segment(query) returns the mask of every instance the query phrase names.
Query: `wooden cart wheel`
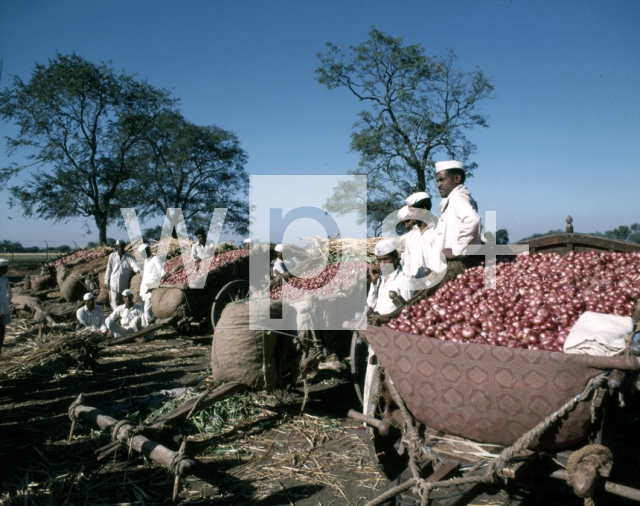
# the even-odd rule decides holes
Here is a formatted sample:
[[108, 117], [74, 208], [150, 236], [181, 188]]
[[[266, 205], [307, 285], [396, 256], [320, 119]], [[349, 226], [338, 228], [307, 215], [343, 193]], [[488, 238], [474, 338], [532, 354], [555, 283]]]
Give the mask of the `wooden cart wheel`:
[[[371, 457], [383, 473], [391, 480], [395, 479], [408, 465], [408, 452], [398, 453], [402, 436], [401, 430], [393, 426], [386, 437], [382, 437], [375, 428], [367, 427], [367, 441]], [[370, 361], [367, 352], [366, 373], [364, 387], [362, 391], [363, 397], [363, 413], [373, 416], [379, 419], [382, 418], [382, 410], [381, 401], [378, 394], [379, 385], [377, 379], [379, 366], [375, 355]]]
[[236, 280], [226, 284], [217, 294], [211, 309], [211, 322], [214, 329], [219, 320], [223, 310], [229, 303], [248, 298], [249, 292], [249, 282], [246, 280]]
[[350, 358], [350, 363], [352, 378], [356, 392], [361, 404], [363, 403], [363, 394], [365, 383], [368, 355], [368, 344], [362, 335], [358, 331], [354, 331], [352, 335]]

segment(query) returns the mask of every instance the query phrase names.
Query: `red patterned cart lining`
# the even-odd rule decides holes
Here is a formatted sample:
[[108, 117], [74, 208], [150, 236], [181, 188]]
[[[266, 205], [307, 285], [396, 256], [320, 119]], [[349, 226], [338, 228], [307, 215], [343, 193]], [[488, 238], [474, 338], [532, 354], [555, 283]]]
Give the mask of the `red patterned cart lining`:
[[[522, 435], [583, 390], [589, 379], [606, 370], [616, 368], [626, 370], [640, 369], [640, 362], [634, 357], [598, 357], [509, 348], [475, 344], [462, 344], [399, 332], [384, 328], [370, 327], [363, 333], [390, 377], [395, 383], [409, 409], [416, 418], [431, 428], [480, 442], [511, 445]], [[587, 436], [591, 424], [590, 403], [584, 402], [540, 438], [538, 447], [547, 449], [566, 447], [579, 443]]]

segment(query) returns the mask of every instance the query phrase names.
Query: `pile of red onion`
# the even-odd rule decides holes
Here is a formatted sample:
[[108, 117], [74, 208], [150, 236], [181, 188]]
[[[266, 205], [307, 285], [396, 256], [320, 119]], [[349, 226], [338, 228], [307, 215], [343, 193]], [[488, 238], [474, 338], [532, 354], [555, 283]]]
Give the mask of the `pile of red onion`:
[[114, 251], [114, 249], [108, 248], [99, 248], [97, 249], [88, 249], [78, 250], [72, 253], [54, 261], [48, 263], [49, 266], [55, 266], [68, 263], [74, 260], [81, 259], [84, 261], [87, 261], [104, 256]]
[[430, 298], [421, 300], [413, 306], [404, 308], [401, 315], [382, 326], [405, 332], [462, 343], [467, 342], [536, 350], [561, 351], [569, 331], [583, 312], [588, 311], [632, 317], [640, 292], [640, 253], [594, 252], [570, 252], [562, 257], [557, 254], [538, 254], [518, 256], [515, 262], [497, 264], [496, 289], [485, 289], [484, 268], [469, 269], [444, 286]]
[[187, 275], [188, 271], [195, 278], [216, 270], [225, 265], [249, 254], [249, 250], [236, 250], [214, 255], [210, 264], [208, 272], [205, 273], [202, 267], [203, 263], [197, 264], [193, 262], [188, 263], [186, 269], [178, 267], [183, 265], [181, 254], [164, 263], [164, 269], [168, 274], [178, 268], [180, 268], [174, 272], [166, 279], [165, 283], [170, 284], [178, 284], [187, 283], [188, 279]]
[[292, 302], [302, 300], [312, 295], [318, 297], [324, 297], [337, 294], [341, 288], [346, 288], [354, 283], [359, 273], [366, 274], [366, 262], [342, 262], [344, 263], [329, 264], [325, 266], [321, 266], [304, 273], [302, 277], [292, 277], [285, 285], [278, 287], [271, 291], [270, 295], [271, 299], [281, 299], [287, 302]]

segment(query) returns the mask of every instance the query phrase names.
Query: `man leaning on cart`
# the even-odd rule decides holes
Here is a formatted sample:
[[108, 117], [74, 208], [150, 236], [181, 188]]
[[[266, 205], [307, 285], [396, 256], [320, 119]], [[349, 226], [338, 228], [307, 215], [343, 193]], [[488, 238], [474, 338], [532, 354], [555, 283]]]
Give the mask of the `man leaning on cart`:
[[477, 265], [479, 257], [467, 256], [461, 254], [467, 245], [481, 244], [481, 238], [482, 226], [477, 204], [464, 184], [466, 177], [465, 167], [461, 162], [454, 160], [436, 162], [436, 186], [442, 198], [439, 208], [441, 215], [436, 226], [433, 238], [432, 258], [429, 266], [435, 265], [442, 260], [441, 253], [446, 260], [446, 274], [439, 284], [429, 289], [430, 294], [441, 285], [453, 279], [459, 274], [468, 268]]

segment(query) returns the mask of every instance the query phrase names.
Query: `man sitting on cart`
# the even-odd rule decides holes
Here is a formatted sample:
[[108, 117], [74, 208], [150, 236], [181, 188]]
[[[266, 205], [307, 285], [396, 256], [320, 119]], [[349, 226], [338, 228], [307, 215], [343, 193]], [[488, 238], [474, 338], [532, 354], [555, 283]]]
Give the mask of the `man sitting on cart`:
[[395, 240], [382, 240], [375, 245], [375, 254], [379, 265], [372, 266], [369, 270], [371, 285], [367, 299], [368, 310], [374, 314], [383, 315], [391, 313], [396, 310], [397, 307], [392, 297], [396, 298], [396, 301], [398, 296], [407, 301], [410, 297], [410, 286], [403, 274], [398, 253], [396, 246]]
[[213, 257], [215, 253], [215, 248], [214, 244], [206, 245], [207, 237], [205, 230], [200, 228], [194, 233], [197, 239], [196, 243], [192, 245], [191, 252], [191, 257], [194, 262], [198, 264], [205, 258]]

